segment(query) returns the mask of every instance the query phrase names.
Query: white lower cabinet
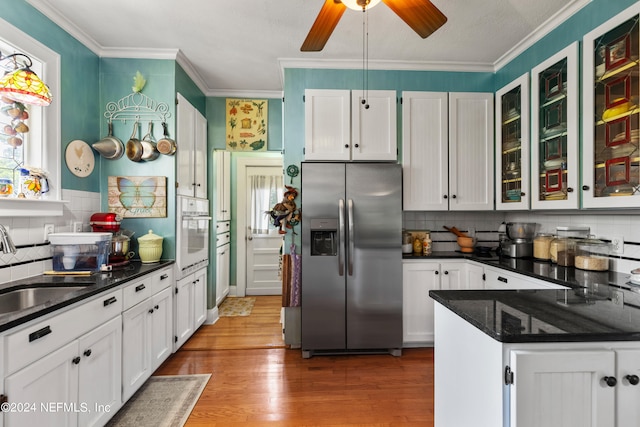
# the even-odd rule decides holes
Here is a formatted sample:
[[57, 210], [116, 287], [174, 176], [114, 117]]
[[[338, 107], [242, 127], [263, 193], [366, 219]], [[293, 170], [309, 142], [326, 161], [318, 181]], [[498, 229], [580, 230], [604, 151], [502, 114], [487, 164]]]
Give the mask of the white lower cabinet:
[[123, 314], [123, 346], [122, 350], [123, 370], [122, 399], [126, 402], [172, 352], [173, 348], [173, 321], [172, 288], [168, 287], [158, 293], [127, 310]]
[[216, 248], [216, 306], [219, 306], [223, 301], [225, 297], [229, 294], [230, 286], [230, 244], [225, 244]]
[[450, 260], [446, 261], [438, 260], [411, 260], [403, 263], [403, 347], [415, 347], [434, 344], [434, 324], [433, 301], [429, 295], [429, 290], [446, 290], [482, 289], [483, 285], [481, 278], [482, 274], [482, 267], [469, 263], [465, 260]]
[[118, 411], [121, 405], [121, 334], [122, 328], [121, 317], [118, 316], [88, 333], [69, 343], [5, 378], [5, 391], [10, 407], [16, 411], [4, 411], [4, 426], [11, 426], [101, 426]]
[[206, 309], [207, 269], [204, 268], [181, 279], [176, 282], [174, 294], [175, 334], [174, 343], [173, 347], [174, 351], [181, 347], [204, 322], [206, 319]]
[[485, 288], [494, 290], [537, 289], [563, 289], [567, 287], [561, 285], [537, 279], [513, 272], [505, 272], [505, 270], [495, 267], [485, 266], [484, 270], [485, 274]]
[[514, 427], [581, 427], [588, 426], [627, 427], [637, 426], [640, 418], [640, 386], [637, 381], [640, 374], [640, 342], [528, 343], [505, 344], [495, 340], [440, 304], [436, 304], [436, 337], [443, 337], [435, 348], [435, 427], [459, 426]]

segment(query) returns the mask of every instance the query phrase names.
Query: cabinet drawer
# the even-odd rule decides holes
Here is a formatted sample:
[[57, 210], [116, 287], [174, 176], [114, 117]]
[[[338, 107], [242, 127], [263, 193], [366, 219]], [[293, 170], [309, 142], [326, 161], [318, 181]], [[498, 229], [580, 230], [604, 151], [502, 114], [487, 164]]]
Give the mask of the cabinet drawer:
[[152, 296], [155, 292], [154, 291], [153, 278], [151, 274], [144, 277], [144, 278], [134, 281], [123, 288], [123, 311], [132, 307], [147, 298]]
[[156, 273], [154, 273], [152, 278], [153, 282], [153, 295], [172, 285], [175, 284], [174, 275], [174, 268], [172, 267], [160, 271]]
[[224, 233], [216, 236], [216, 247], [219, 247], [230, 242], [230, 233]]
[[222, 222], [217, 222], [216, 225], [216, 234], [218, 234], [228, 232], [230, 231], [230, 221], [226, 221]]
[[9, 374], [39, 359], [109, 320], [121, 314], [122, 310], [122, 289], [112, 291], [102, 294], [91, 300], [78, 302], [78, 306], [59, 314], [55, 314], [48, 318], [9, 334], [5, 336], [6, 359], [6, 369], [5, 374]]

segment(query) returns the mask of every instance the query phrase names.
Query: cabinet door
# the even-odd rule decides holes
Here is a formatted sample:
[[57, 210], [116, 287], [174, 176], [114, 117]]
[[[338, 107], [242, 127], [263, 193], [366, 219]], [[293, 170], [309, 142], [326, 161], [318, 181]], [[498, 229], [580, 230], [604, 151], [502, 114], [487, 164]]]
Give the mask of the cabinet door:
[[229, 280], [230, 258], [230, 245], [224, 245], [216, 249], [216, 304], [218, 307], [229, 292]]
[[497, 210], [529, 209], [529, 166], [530, 162], [529, 143], [529, 74], [526, 73], [496, 92], [496, 151], [495, 155], [496, 167], [496, 185], [495, 194]]
[[201, 326], [205, 322], [207, 314], [207, 268], [195, 272], [194, 295], [194, 330]]
[[152, 372], [159, 367], [162, 362], [167, 359], [172, 352], [173, 348], [173, 311], [172, 296], [173, 288], [167, 288], [152, 297], [150, 306], [152, 311], [150, 325], [151, 347], [151, 370]]
[[216, 179], [216, 221], [230, 221], [230, 152], [222, 150], [217, 150], [214, 152]]
[[403, 263], [403, 346], [409, 346], [434, 342], [434, 302], [427, 293], [431, 290], [436, 290], [440, 288], [440, 268], [438, 262], [414, 262], [414, 263]]
[[468, 288], [468, 282], [466, 279], [466, 261], [459, 262], [452, 262], [440, 263], [440, 276], [441, 284], [440, 289], [445, 290], [463, 290]]
[[378, 160], [391, 161], [397, 160], [397, 102], [396, 91], [380, 90], [372, 90], [364, 91], [354, 89], [351, 93], [351, 160], [374, 161]]
[[177, 162], [176, 169], [176, 195], [194, 196], [195, 181], [194, 170], [194, 162], [195, 130], [194, 126], [195, 118], [195, 108], [178, 92], [177, 97], [176, 116], [177, 114], [176, 123], [177, 128], [176, 135], [176, 141], [178, 141], [179, 148], [176, 153]]
[[194, 196], [200, 198], [207, 198], [207, 162], [208, 158], [207, 143], [207, 120], [198, 110], [194, 110], [194, 173], [195, 191]]
[[176, 282], [176, 292], [173, 299], [174, 303], [174, 315], [175, 333], [176, 339], [174, 343], [174, 351], [183, 345], [194, 332], [194, 314], [193, 307], [194, 275], [192, 274]]
[[150, 377], [152, 372], [150, 362], [151, 340], [149, 323], [150, 321], [149, 304], [145, 301], [122, 313], [123, 330], [122, 333], [122, 400], [125, 401], [130, 398], [137, 389]]
[[638, 60], [640, 39], [640, 3], [637, 2], [584, 36], [583, 41], [583, 147], [582, 154], [583, 206], [587, 208], [616, 207], [640, 207], [640, 152], [638, 148], [640, 141], [640, 110], [637, 105], [640, 92], [640, 64]]
[[616, 349], [616, 377], [618, 381], [616, 388], [616, 411], [617, 427], [632, 427], [636, 426], [640, 417], [640, 405], [637, 404], [640, 402], [640, 384], [633, 384], [635, 379], [629, 377], [634, 375], [640, 378], [640, 350], [634, 349]]
[[78, 396], [80, 404], [87, 404], [89, 411], [78, 413], [78, 426], [101, 426], [117, 412], [121, 405], [122, 399], [122, 372], [121, 368], [122, 360], [122, 317], [118, 316], [91, 332], [78, 339], [79, 356], [82, 361], [78, 364], [79, 368]]
[[466, 269], [467, 289], [474, 290], [484, 289], [484, 268], [478, 265], [467, 263], [466, 265]]
[[461, 211], [472, 210], [493, 210], [494, 203], [493, 168], [493, 148], [494, 144], [493, 133], [494, 126], [493, 117], [493, 93], [449, 93], [449, 100], [449, 209]]
[[448, 94], [444, 92], [402, 92], [402, 128], [403, 205], [403, 210], [431, 211], [438, 210], [448, 210]]
[[531, 147], [532, 159], [532, 174], [531, 187], [532, 209], [577, 209], [579, 205], [578, 175], [579, 171], [578, 148], [578, 44], [577, 41], [540, 64], [532, 70], [532, 143]]
[[74, 362], [74, 358], [78, 357], [78, 341], [74, 341], [51, 353], [19, 371], [5, 378], [5, 393], [9, 398], [9, 403], [28, 405], [30, 411], [14, 412], [4, 412], [4, 427], [44, 426], [61, 427], [77, 426], [77, 413], [72, 410], [65, 410], [56, 404], [75, 405], [78, 401], [78, 364]]
[[305, 160], [351, 160], [351, 130], [350, 126], [351, 120], [350, 108], [351, 104], [350, 90], [322, 90], [306, 89], [305, 94], [305, 141], [304, 156]]
[[510, 427], [560, 426], [564, 427], [615, 426], [615, 387], [610, 387], [605, 384], [603, 377], [615, 375], [614, 351], [602, 350], [579, 350], [573, 351], [564, 350], [560, 351], [510, 351], [510, 366], [514, 374], [514, 383], [510, 388]]

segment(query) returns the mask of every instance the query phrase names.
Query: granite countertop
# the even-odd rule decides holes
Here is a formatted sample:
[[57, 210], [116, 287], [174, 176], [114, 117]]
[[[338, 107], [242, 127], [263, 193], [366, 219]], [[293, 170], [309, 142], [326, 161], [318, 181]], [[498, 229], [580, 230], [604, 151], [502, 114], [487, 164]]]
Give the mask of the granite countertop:
[[77, 276], [40, 275], [0, 284], [0, 295], [6, 291], [16, 289], [33, 287], [34, 285], [43, 286], [77, 286], [78, 289], [46, 303], [18, 311], [0, 313], [0, 332], [7, 330], [77, 302], [108, 290], [152, 272], [173, 264], [174, 260], [163, 260], [157, 263], [144, 264], [138, 261], [108, 272]]
[[430, 291], [430, 297], [454, 312], [496, 340], [507, 343], [542, 342], [634, 341], [640, 341], [640, 286], [629, 283], [629, 274], [611, 271], [603, 272], [587, 271], [569, 267], [563, 267], [549, 262], [530, 259], [501, 257], [497, 256], [482, 257], [454, 252], [436, 254], [435, 258], [464, 258], [524, 275], [569, 287], [561, 290], [488, 290]]

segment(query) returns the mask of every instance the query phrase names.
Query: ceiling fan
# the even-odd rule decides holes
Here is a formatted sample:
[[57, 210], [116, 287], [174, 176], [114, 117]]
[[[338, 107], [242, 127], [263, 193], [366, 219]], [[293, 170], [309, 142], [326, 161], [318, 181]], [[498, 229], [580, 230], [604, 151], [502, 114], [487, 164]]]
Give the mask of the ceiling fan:
[[[301, 51], [321, 51], [341, 18], [347, 7], [363, 10], [370, 8], [377, 4], [380, 0], [326, 0], [301, 47]], [[446, 16], [434, 5], [428, 0], [381, 0], [392, 10], [424, 39], [443, 25], [447, 20]]]

